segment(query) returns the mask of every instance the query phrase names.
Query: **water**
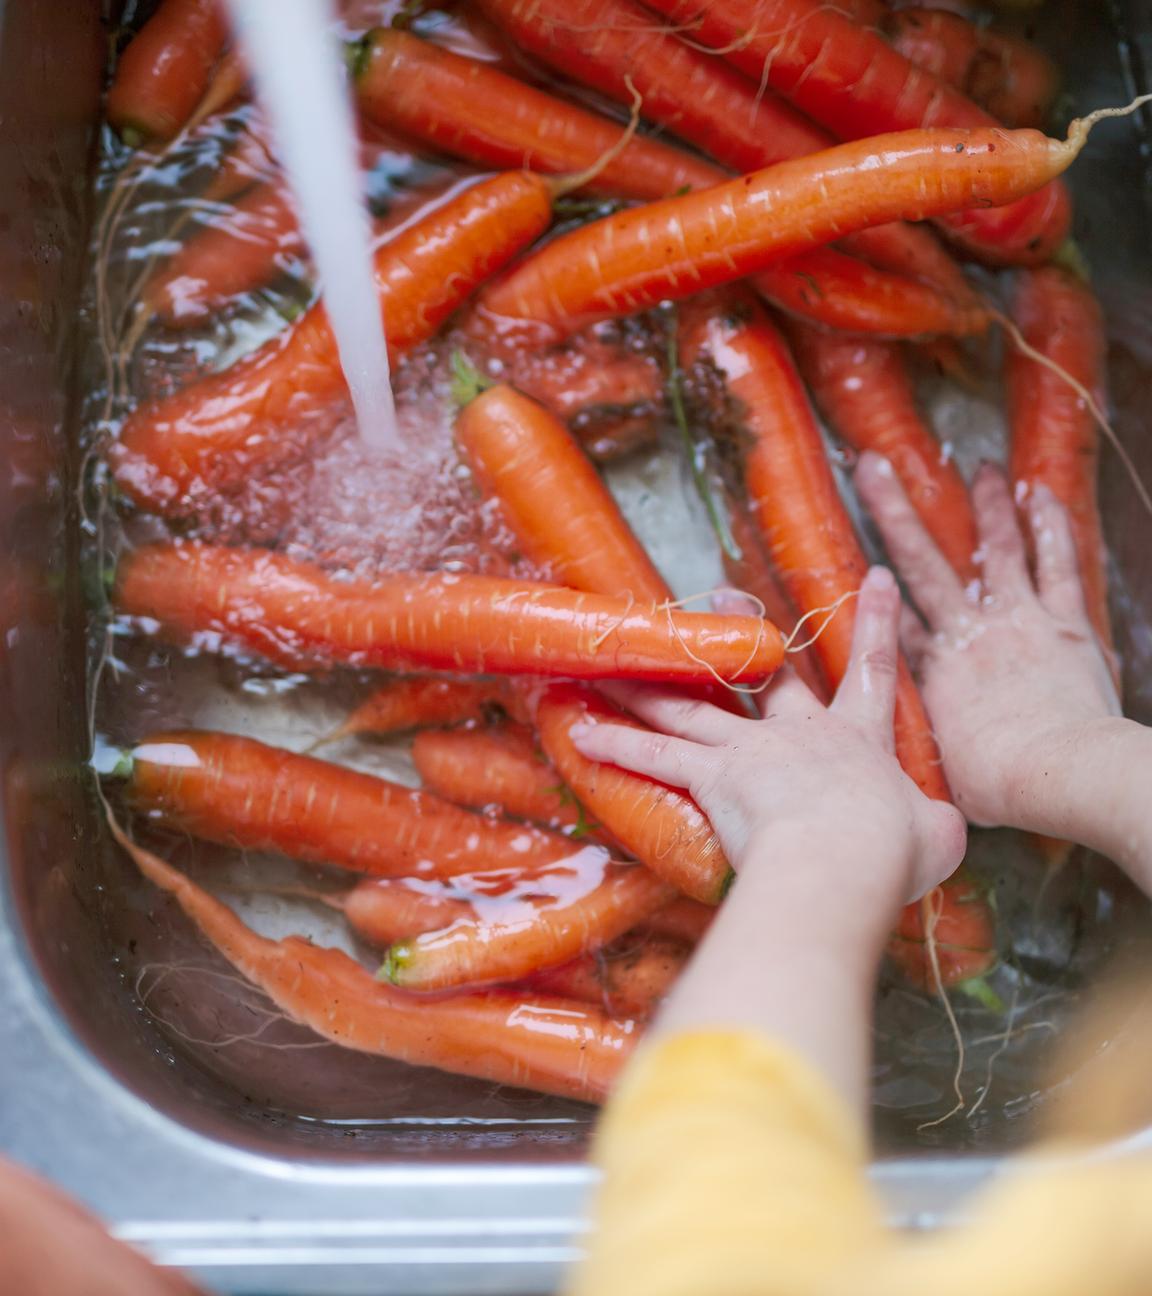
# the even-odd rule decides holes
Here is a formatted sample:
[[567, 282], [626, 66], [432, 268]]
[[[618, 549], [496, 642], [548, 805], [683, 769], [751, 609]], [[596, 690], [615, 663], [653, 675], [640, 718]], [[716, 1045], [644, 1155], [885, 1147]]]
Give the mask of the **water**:
[[372, 268], [371, 233], [357, 158], [358, 137], [346, 89], [339, 49], [331, 34], [332, 15], [326, 0], [229, 0], [260, 99], [271, 120], [281, 163], [296, 200], [300, 223], [323, 285], [323, 300], [336, 341], [362, 439], [376, 449], [396, 448], [398, 437], [386, 339]]

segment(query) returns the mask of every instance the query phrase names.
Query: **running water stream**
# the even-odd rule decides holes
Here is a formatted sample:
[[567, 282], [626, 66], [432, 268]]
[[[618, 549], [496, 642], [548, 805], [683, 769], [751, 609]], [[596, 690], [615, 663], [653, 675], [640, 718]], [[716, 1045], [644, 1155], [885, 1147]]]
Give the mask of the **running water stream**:
[[230, 0], [231, 12], [255, 82], [257, 94], [270, 119], [283, 169], [296, 201], [301, 227], [318, 271], [325, 308], [333, 331], [361, 437], [367, 444], [380, 449], [395, 448], [397, 437], [395, 407], [391, 388], [387, 345], [373, 271], [370, 223], [358, 163], [357, 134], [337, 43], [332, 36], [332, 14], [327, 0]]

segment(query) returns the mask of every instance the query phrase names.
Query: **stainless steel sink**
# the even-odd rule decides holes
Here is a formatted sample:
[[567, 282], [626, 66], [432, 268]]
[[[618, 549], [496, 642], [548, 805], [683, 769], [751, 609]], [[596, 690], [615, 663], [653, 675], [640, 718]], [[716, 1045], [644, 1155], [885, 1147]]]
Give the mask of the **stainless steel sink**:
[[[90, 230], [90, 177], [107, 37], [97, 0], [0, 0], [0, 578], [0, 760], [5, 864], [0, 889], [0, 1150], [43, 1172], [98, 1210], [115, 1232], [166, 1263], [186, 1266], [221, 1291], [252, 1293], [541, 1293], [554, 1290], [562, 1267], [577, 1254], [591, 1172], [584, 1159], [593, 1113], [579, 1105], [510, 1094], [373, 1059], [310, 1053], [304, 1036], [285, 1026], [279, 1054], [241, 1048], [188, 1055], [143, 1007], [123, 958], [140, 948], [166, 958], [203, 953], [169, 907], [143, 898], [137, 878], [105, 838], [86, 763], [85, 624], [78, 557], [85, 525], [85, 467], [74, 449], [78, 405], [72, 344]], [[1089, 252], [1110, 319], [1118, 430], [1146, 480], [1152, 480], [1152, 442], [1146, 428], [1152, 384], [1152, 224], [1147, 119], [1138, 117], [1101, 128], [1077, 165], [1078, 237]], [[1143, 58], [1152, 57], [1152, 4], [1134, 0], [1050, 0], [1039, 17], [1040, 37], [1067, 69], [1075, 108], [1122, 103], [1145, 85]], [[1018, 1137], [1006, 1124], [989, 1127], [975, 1152], [962, 1126], [942, 1127], [931, 1138], [883, 1136], [875, 1173], [898, 1224], [926, 1227], [955, 1217], [964, 1195], [996, 1171]], [[1130, 713], [1152, 721], [1152, 552], [1150, 524], [1114, 456], [1106, 456], [1103, 487], [1108, 531], [1117, 565]], [[223, 1015], [240, 997], [226, 987], [215, 995], [213, 1011]], [[185, 989], [177, 976], [164, 992], [176, 1004]]]

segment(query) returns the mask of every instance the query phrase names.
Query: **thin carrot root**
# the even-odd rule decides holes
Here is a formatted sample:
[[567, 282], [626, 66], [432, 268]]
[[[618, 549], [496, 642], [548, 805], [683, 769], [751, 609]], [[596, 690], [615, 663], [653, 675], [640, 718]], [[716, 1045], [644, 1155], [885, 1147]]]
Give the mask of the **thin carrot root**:
[[629, 78], [628, 85], [633, 100], [628, 124], [616, 144], [606, 151], [600, 159], [582, 172], [551, 181], [550, 185], [554, 198], [563, 197], [590, 184], [594, 180], [623, 153], [633, 138], [639, 125], [642, 99]]

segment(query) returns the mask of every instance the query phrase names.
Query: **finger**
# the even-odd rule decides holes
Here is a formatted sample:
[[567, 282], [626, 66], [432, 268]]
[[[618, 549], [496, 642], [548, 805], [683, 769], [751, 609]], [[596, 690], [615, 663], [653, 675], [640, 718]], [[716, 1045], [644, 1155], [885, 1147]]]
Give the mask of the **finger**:
[[933, 631], [941, 630], [969, 610], [961, 582], [924, 528], [908, 500], [889, 462], [873, 452], [862, 454], [853, 480], [860, 496], [876, 523], [891, 559], [914, 601]]
[[930, 646], [931, 638], [922, 621], [915, 611], [902, 604], [900, 617], [899, 638], [901, 650], [913, 672], [917, 672]]
[[600, 689], [610, 700], [661, 732], [706, 745], [722, 744], [730, 740], [735, 729], [743, 722], [741, 718], [708, 702], [665, 690], [617, 682], [607, 682]]
[[1006, 603], [1020, 602], [1035, 595], [1028, 571], [1025, 545], [1006, 477], [1001, 470], [986, 463], [978, 471], [973, 481], [972, 496], [979, 536], [984, 588], [987, 593]]
[[944, 801], [932, 801], [926, 808], [914, 881], [913, 893], [909, 897], [910, 902], [919, 899], [952, 876], [962, 863], [967, 849], [967, 823], [963, 814], [956, 806]]
[[1035, 484], [1029, 488], [1027, 496], [1028, 514], [1036, 561], [1036, 582], [1041, 602], [1053, 616], [1070, 621], [1086, 621], [1087, 615], [1078, 555], [1068, 512], [1045, 484]]
[[570, 736], [574, 745], [581, 754], [590, 760], [611, 764], [680, 788], [688, 788], [694, 780], [707, 772], [711, 750], [678, 738], [626, 725], [579, 722], [570, 729]]
[[851, 653], [847, 669], [832, 705], [832, 709], [874, 734], [891, 750], [894, 746], [893, 726], [898, 668], [898, 630], [901, 601], [895, 579], [885, 567], [872, 567], [862, 584], [858, 600]]
[[761, 716], [766, 719], [778, 716], [806, 717], [823, 709], [822, 703], [789, 664], [785, 664], [776, 674], [770, 687], [759, 696], [759, 707]]
[[751, 595], [738, 589], [723, 587], [713, 592], [710, 600], [713, 611], [721, 615], [738, 615], [759, 617], [764, 615], [763, 605]]

